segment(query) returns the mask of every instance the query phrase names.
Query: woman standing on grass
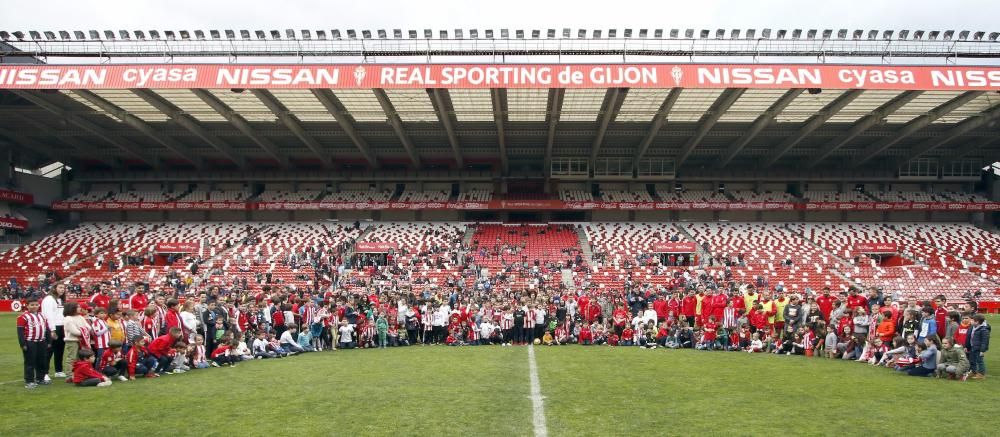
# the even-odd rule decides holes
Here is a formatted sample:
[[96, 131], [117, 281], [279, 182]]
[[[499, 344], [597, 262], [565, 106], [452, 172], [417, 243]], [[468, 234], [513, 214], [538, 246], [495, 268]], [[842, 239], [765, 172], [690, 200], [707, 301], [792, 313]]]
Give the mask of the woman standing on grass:
[[52, 339], [51, 346], [48, 352], [47, 360], [54, 360], [55, 377], [60, 378], [66, 377], [63, 366], [64, 358], [65, 338], [63, 308], [66, 292], [66, 285], [61, 283], [54, 286], [50, 292], [43, 300], [41, 304], [41, 312], [48, 324]]

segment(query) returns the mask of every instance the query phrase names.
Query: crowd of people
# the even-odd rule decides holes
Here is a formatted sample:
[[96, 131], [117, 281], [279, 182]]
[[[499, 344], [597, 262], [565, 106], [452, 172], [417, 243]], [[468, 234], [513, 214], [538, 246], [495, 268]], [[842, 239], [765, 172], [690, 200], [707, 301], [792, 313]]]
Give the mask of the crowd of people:
[[[947, 302], [943, 296], [923, 303], [899, 293], [887, 297], [876, 289], [834, 293], [828, 288], [818, 293], [760, 289], [753, 283], [738, 283], [709, 275], [674, 272], [669, 286], [660, 287], [628, 281], [624, 290], [605, 290], [590, 286], [573, 290], [550, 277], [554, 270], [528, 264], [521, 271], [510, 266], [467, 287], [464, 279], [414, 290], [395, 281], [337, 282], [324, 289], [301, 290], [265, 286], [259, 291], [215, 286], [201, 292], [152, 289], [142, 282], [122, 289], [105, 282], [88, 295], [69, 300], [67, 290], [79, 288], [57, 281], [43, 297], [29, 297], [26, 311], [17, 320], [18, 337], [24, 354], [26, 388], [49, 384], [53, 378], [62, 378], [82, 386], [108, 386], [116, 379], [122, 382], [212, 367], [233, 366], [243, 360], [280, 358], [308, 352], [429, 345], [469, 346], [496, 345], [593, 345], [803, 355], [856, 361], [888, 367], [917, 376], [934, 375], [958, 379], [985, 379], [984, 355], [989, 349], [990, 328], [974, 301]], [[537, 280], [527, 287], [514, 287], [509, 280], [512, 274], [527, 275]], [[378, 274], [391, 275], [397, 265], [376, 267]], [[56, 373], [49, 377], [50, 362]]]

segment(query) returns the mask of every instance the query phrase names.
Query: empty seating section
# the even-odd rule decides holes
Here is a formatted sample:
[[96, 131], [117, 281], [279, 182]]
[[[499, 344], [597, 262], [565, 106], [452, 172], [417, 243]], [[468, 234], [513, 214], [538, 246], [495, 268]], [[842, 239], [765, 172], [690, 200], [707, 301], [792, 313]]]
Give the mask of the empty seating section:
[[191, 202], [206, 202], [211, 201], [215, 202], [236, 201], [245, 201], [252, 196], [250, 192], [242, 190], [195, 190], [176, 200]]
[[638, 255], [648, 255], [653, 253], [654, 244], [669, 241], [674, 237], [681, 241], [687, 241], [671, 223], [651, 223], [617, 222], [615, 223], [592, 223], [583, 225], [583, 229], [595, 255], [601, 253], [606, 254], [604, 265], [621, 265], [627, 258], [634, 263]]
[[861, 192], [853, 191], [842, 193], [835, 191], [806, 191], [803, 195], [806, 201], [813, 202], [869, 202], [874, 200]]
[[559, 193], [560, 199], [564, 201], [593, 201], [594, 199], [593, 195], [589, 192], [584, 190], [561, 190]]
[[968, 262], [963, 265], [971, 271], [986, 273], [990, 279], [1000, 280], [1000, 235], [989, 232], [968, 224], [912, 224], [904, 227], [904, 233], [914, 236], [918, 241], [925, 242], [931, 246], [939, 248]]
[[391, 198], [393, 194], [391, 190], [386, 190], [380, 191], [372, 189], [373, 190], [346, 190], [334, 193], [329, 193], [324, 199], [325, 201], [338, 202], [388, 202]]
[[472, 247], [470, 251], [479, 265], [495, 268], [501, 267], [506, 264], [526, 262], [533, 266], [537, 259], [540, 264], [554, 263], [568, 265], [581, 253], [578, 234], [572, 225], [514, 225], [482, 224], [477, 226], [472, 237]]
[[646, 191], [638, 191], [637, 192], [612, 190], [606, 191], [601, 190], [601, 197], [604, 201], [617, 202], [652, 202], [656, 200]]
[[953, 192], [947, 191], [949, 192], [943, 192], [942, 194], [958, 202], [962, 202], [981, 203], [990, 202], [989, 199], [981, 195], [973, 193], [963, 193]]
[[870, 194], [881, 200], [891, 202], [949, 202], [952, 200], [942, 194], [917, 191], [877, 191]]
[[365, 269], [357, 269], [348, 280], [340, 280], [350, 289], [358, 291], [363, 290], [363, 284], [373, 281], [395, 281], [399, 286], [420, 292], [429, 287], [443, 287], [449, 280], [460, 281], [461, 268], [458, 262], [466, 226], [460, 223], [438, 222], [403, 222], [401, 223], [377, 223], [369, 226], [360, 241], [371, 242], [389, 242], [397, 244], [399, 251], [393, 255], [392, 265], [403, 267], [399, 269], [385, 269], [375, 275]]
[[745, 202], [793, 202], [797, 200], [794, 196], [789, 193], [783, 192], [766, 191], [762, 193], [758, 193], [754, 191], [744, 190], [735, 190], [726, 192], [736, 201]]
[[[765, 278], [771, 289], [782, 284], [786, 290], [803, 291], [807, 287], [817, 291], [828, 285], [833, 290], [845, 289], [849, 284], [835, 273], [841, 261], [790, 231], [780, 224], [764, 223], [683, 223], [678, 225], [685, 228], [699, 244], [706, 244], [714, 260], [713, 265], [729, 263], [732, 269], [734, 281], [755, 282], [758, 277]], [[742, 266], [739, 261], [740, 256], [743, 260]]]
[[721, 202], [728, 202], [729, 198], [725, 194], [710, 190], [684, 190], [680, 191], [669, 192], [665, 193], [661, 191], [659, 194], [665, 201], [684, 202], [704, 202], [708, 201]]
[[161, 202], [172, 201], [184, 195], [184, 192], [174, 191], [169, 192], [159, 191], [128, 191], [124, 192], [114, 193], [106, 199], [107, 201], [128, 202]]
[[81, 193], [76, 194], [66, 199], [66, 201], [73, 202], [94, 202], [101, 201], [110, 196], [116, 192], [108, 190], [109, 191], [92, 191]]
[[264, 202], [303, 202], [317, 200], [322, 195], [323, 191], [319, 190], [301, 190], [297, 191], [281, 190], [267, 190], [258, 195], [258, 200]]
[[458, 197], [458, 201], [475, 201], [484, 202], [489, 201], [493, 199], [493, 192], [489, 190], [469, 190], [460, 193]]
[[404, 191], [400, 196], [398, 200], [402, 202], [444, 202], [448, 201], [450, 197], [450, 192], [443, 190], [434, 190], [430, 191]]

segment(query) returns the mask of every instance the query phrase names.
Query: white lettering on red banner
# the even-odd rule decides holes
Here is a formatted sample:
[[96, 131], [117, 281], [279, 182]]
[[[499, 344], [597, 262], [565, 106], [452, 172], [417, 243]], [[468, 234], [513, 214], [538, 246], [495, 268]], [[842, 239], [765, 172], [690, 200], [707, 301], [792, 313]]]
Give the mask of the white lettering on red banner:
[[162, 242], [156, 244], [154, 250], [158, 253], [198, 253], [200, 249], [200, 244], [197, 242]]
[[354, 89], [390, 88], [591, 88], [614, 87], [647, 88], [754, 88], [777, 89], [802, 88], [909, 90], [1000, 90], [1000, 67], [843, 65], [631, 64], [418, 64], [231, 65], [209, 64], [171, 65], [123, 65], [0, 65], [0, 89], [17, 89], [242, 88], [308, 89], [313, 88]]
[[874, 254], [879, 253], [898, 253], [898, 245], [895, 243], [869, 242], [860, 242], [854, 244], [854, 251], [857, 253], [870, 253]]
[[696, 243], [692, 242], [660, 242], [653, 244], [653, 252], [660, 253], [694, 253], [697, 249]]
[[382, 253], [398, 250], [398, 244], [394, 242], [358, 242], [355, 246], [355, 253]]

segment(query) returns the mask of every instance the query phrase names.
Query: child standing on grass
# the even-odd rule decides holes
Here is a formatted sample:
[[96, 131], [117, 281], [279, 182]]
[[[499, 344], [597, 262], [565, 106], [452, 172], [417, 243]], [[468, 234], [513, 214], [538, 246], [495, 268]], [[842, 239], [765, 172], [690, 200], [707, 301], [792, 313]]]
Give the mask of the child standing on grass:
[[90, 326], [84, 317], [85, 313], [77, 302], [65, 302], [63, 309], [65, 338], [64, 369], [71, 370], [67, 375], [68, 380], [72, 378], [72, 371], [74, 363], [78, 360], [78, 353], [84, 346], [89, 345], [90, 330]]
[[388, 327], [389, 329], [388, 321], [385, 316], [384, 312], [379, 312], [375, 325], [377, 331], [378, 339], [378, 348], [385, 348], [387, 345]]
[[80, 349], [77, 353], [77, 359], [73, 364], [73, 383], [80, 387], [106, 387], [112, 385], [111, 379], [101, 373], [96, 371], [93, 366], [95, 359], [94, 352], [89, 349]]
[[977, 314], [973, 316], [973, 327], [968, 336], [967, 343], [968, 341], [969, 360], [973, 374], [971, 379], [985, 379], [986, 375], [985, 360], [985, 354], [989, 348], [991, 326], [986, 323], [985, 318], [982, 314]]
[[26, 389], [32, 389], [39, 385], [45, 385], [51, 382], [44, 380], [48, 372], [48, 355], [49, 343], [51, 334], [49, 330], [47, 321], [40, 311], [40, 303], [36, 298], [27, 302], [27, 311], [17, 318], [16, 326], [18, 341], [22, 351], [24, 366], [24, 377]]
[[94, 310], [95, 317], [91, 324], [93, 331], [94, 346], [93, 350], [97, 358], [100, 359], [103, 355], [104, 350], [107, 348], [110, 341], [110, 330], [107, 323], [108, 314], [106, 309], [99, 307]]

